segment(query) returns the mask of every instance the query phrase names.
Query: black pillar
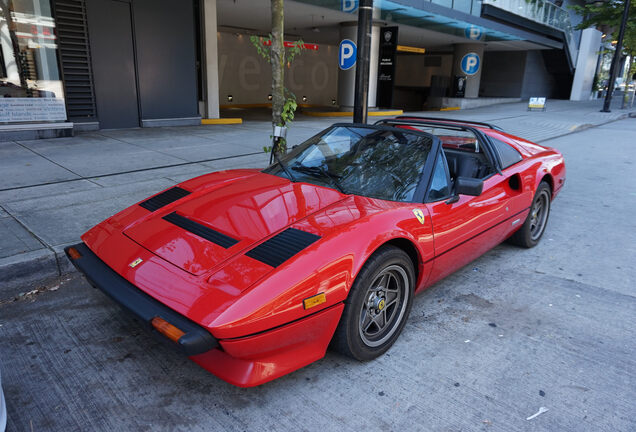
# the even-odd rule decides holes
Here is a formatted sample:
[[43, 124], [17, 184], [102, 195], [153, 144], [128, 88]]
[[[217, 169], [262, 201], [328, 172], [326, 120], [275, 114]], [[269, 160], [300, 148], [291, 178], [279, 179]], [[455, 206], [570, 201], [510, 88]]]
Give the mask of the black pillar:
[[354, 103], [353, 119], [354, 123], [366, 123], [367, 121], [370, 60], [371, 32], [372, 32], [372, 18], [373, 0], [360, 0], [359, 4], [357, 38], [357, 48]]
[[610, 72], [610, 76], [607, 93], [605, 99], [603, 108], [600, 112], [611, 112], [610, 108], [613, 90], [618, 72], [618, 65], [622, 52], [624, 34], [627, 23], [630, 5], [630, 0], [625, 0], [625, 5], [616, 48], [612, 62]]

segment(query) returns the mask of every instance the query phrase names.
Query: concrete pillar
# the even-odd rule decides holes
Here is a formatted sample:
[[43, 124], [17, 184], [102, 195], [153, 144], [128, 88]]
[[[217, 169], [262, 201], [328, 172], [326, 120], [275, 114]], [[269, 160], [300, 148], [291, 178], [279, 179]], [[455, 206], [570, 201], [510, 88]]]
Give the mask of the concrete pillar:
[[219, 103], [219, 81], [218, 58], [217, 14], [217, 0], [203, 0], [202, 4], [204, 21], [202, 24], [202, 29], [204, 41], [205, 83], [206, 105], [206, 118], [220, 118]]
[[589, 100], [591, 96], [593, 82], [596, 71], [596, 67], [598, 59], [602, 34], [597, 29], [589, 28], [582, 31], [579, 47], [579, 51], [570, 96], [570, 100]]
[[478, 98], [481, 75], [483, 67], [483, 58], [484, 44], [469, 43], [467, 44], [458, 44], [454, 45], [453, 74], [451, 78], [451, 90], [453, 86], [454, 77], [458, 75], [467, 76], [465, 94], [465, 98]]
[[[352, 109], [354, 105], [355, 75], [356, 65], [344, 71], [338, 64], [338, 96], [337, 101], [341, 108], [348, 109]], [[379, 24], [374, 23], [372, 29], [371, 42], [369, 88], [368, 107], [376, 107], [377, 80], [379, 56]], [[357, 21], [353, 22], [341, 23], [340, 28], [340, 41], [347, 39], [351, 40], [357, 45]], [[376, 9], [374, 9], [373, 16], [376, 17]]]

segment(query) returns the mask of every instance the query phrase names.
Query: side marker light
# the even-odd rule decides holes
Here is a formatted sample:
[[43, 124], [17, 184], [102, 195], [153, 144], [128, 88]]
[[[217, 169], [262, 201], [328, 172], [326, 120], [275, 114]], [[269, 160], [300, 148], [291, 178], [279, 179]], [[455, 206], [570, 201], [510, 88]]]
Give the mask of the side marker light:
[[320, 293], [318, 294], [313, 296], [305, 299], [303, 301], [304, 309], [306, 310], [326, 302], [326, 297], [325, 293]]
[[169, 339], [178, 344], [179, 339], [186, 333], [181, 330], [160, 317], [154, 317], [151, 321], [151, 325], [160, 333]]
[[73, 247], [69, 248], [67, 253], [71, 259], [76, 260], [82, 257], [81, 256], [81, 255], [77, 249]]

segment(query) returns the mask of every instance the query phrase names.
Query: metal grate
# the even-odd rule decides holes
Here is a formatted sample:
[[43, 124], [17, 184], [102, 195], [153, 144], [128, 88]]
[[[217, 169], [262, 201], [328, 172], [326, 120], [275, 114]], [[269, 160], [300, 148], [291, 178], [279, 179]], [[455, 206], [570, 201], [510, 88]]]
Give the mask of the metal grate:
[[177, 187], [173, 187], [139, 204], [142, 207], [148, 210], [153, 212], [157, 210], [190, 194], [190, 192], [184, 189]]
[[86, 13], [85, 0], [53, 0], [57, 31], [60, 64], [65, 89], [67, 110], [69, 120], [80, 121], [87, 121], [96, 120], [95, 98], [93, 88], [89, 43], [86, 20]]
[[321, 238], [320, 236], [293, 228], [289, 228], [273, 237], [246, 253], [246, 255], [273, 267], [277, 267], [301, 251]]
[[201, 224], [173, 212], [163, 217], [163, 219], [192, 233], [227, 249], [240, 241], [235, 239]]

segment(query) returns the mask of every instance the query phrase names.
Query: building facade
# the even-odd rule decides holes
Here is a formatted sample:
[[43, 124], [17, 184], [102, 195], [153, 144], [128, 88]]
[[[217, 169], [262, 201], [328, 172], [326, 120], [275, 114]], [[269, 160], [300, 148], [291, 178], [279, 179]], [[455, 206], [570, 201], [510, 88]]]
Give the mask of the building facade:
[[[270, 101], [271, 69], [254, 44], [266, 46], [271, 14], [268, 0], [0, 0], [0, 137], [5, 139], [67, 136], [80, 130], [187, 125], [200, 124], [201, 118], [218, 118], [223, 108], [266, 106]], [[601, 34], [596, 30], [573, 30], [579, 19], [559, 0], [432, 0], [376, 0], [374, 5], [369, 106], [420, 110], [443, 107], [470, 107], [476, 104], [533, 97], [589, 99], [597, 66]], [[302, 39], [305, 49], [286, 69], [286, 86], [301, 104], [351, 109], [353, 101], [358, 0], [286, 0], [285, 7], [286, 39], [290, 44]]]

